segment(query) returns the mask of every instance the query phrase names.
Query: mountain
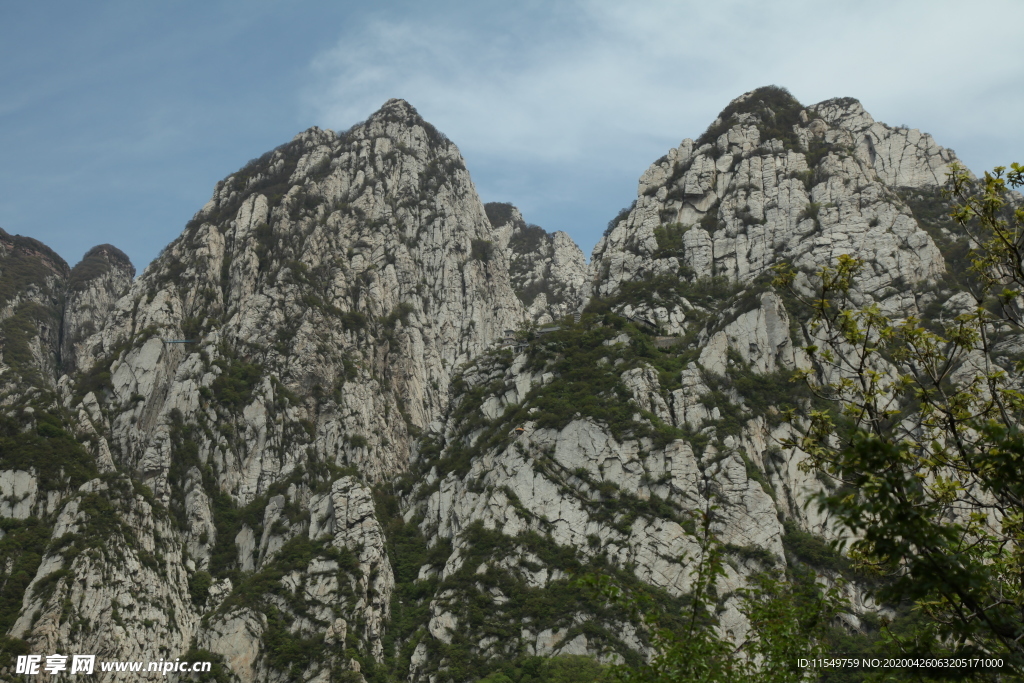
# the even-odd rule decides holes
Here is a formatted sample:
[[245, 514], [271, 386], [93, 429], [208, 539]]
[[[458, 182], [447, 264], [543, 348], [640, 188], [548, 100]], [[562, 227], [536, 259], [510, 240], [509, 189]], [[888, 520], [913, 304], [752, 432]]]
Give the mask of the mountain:
[[[125, 255], [109, 245], [93, 248], [74, 269], [36, 240], [0, 233], [3, 412], [0, 457], [0, 622], [8, 652], [86, 652], [123, 660], [210, 659], [224, 681], [477, 680], [503, 662], [555, 655], [645, 657], [650, 651], [649, 634], [624, 610], [606, 605], [573, 579], [594, 572], [681, 609], [691, 585], [694, 511], [714, 510], [713, 529], [729, 551], [719, 626], [740, 639], [748, 627], [734, 592], [756, 571], [809, 565], [835, 579], [842, 564], [823, 542], [836, 533], [829, 519], [804, 503], [836, 483], [801, 468], [805, 454], [778, 445], [795, 432], [778, 411], [784, 404], [807, 410], [813, 398], [790, 378], [811, 362], [801, 350], [813, 335], [792, 295], [771, 288], [771, 267], [786, 261], [809, 273], [844, 252], [869, 262], [856, 292], [895, 314], [955, 309], [965, 241], [942, 216], [940, 189], [954, 155], [920, 132], [878, 124], [851, 98], [804, 107], [781, 88], [767, 87], [735, 99], [697, 141], [685, 140], [642, 174], [635, 204], [618, 216], [587, 262], [568, 236], [529, 224], [512, 204], [482, 204], [456, 146], [399, 99], [344, 133], [311, 128], [218, 183], [212, 198], [137, 280]], [[870, 638], [874, 605], [854, 581], [847, 630]]]
[[527, 308], [532, 320], [543, 325], [580, 311], [588, 298], [590, 281], [588, 264], [581, 250], [565, 232], [548, 233], [539, 226], [526, 223], [518, 209], [508, 203], [487, 203], [485, 209], [489, 220], [496, 233], [495, 243], [505, 249], [509, 262], [509, 271], [513, 290]]
[[[446, 662], [505, 660], [531, 655], [645, 652], [644, 639], [636, 625], [581, 591], [572, 577], [589, 574], [610, 575], [628, 590], [644, 584], [672, 609], [681, 612], [693, 578], [683, 558], [698, 554], [692, 513], [717, 507], [712, 528], [730, 555], [719, 618], [721, 630], [742, 641], [748, 628], [735, 591], [756, 571], [778, 572], [811, 556], [834, 567], [838, 561], [820, 539], [835, 535], [830, 520], [805, 503], [838, 483], [801, 468], [807, 455], [778, 445], [798, 435], [778, 411], [783, 405], [809, 407], [813, 397], [792, 377], [811, 362], [800, 349], [812, 338], [791, 295], [771, 288], [772, 265], [788, 262], [810, 274], [845, 252], [869, 263], [857, 292], [888, 311], [920, 314], [924, 307], [953, 294], [940, 243], [954, 243], [931, 218], [953, 154], [919, 133], [874, 123], [855, 100], [833, 100], [804, 108], [783, 89], [765, 88], [736, 99], [697, 141], [685, 140], [643, 174], [635, 204], [621, 213], [594, 250], [592, 294], [579, 322], [537, 337], [523, 352], [491, 351], [475, 361], [462, 376], [467, 388], [454, 399], [445, 427], [428, 444], [438, 455], [416, 462], [419, 473], [406, 501], [430, 544], [452, 546], [449, 558], [419, 573], [435, 583], [428, 631], [410, 658], [415, 675], [443, 677]], [[862, 613], [876, 611], [855, 582], [848, 596]], [[462, 681], [483, 670], [470, 663], [452, 677]], [[494, 608], [475, 609], [482, 599]]]

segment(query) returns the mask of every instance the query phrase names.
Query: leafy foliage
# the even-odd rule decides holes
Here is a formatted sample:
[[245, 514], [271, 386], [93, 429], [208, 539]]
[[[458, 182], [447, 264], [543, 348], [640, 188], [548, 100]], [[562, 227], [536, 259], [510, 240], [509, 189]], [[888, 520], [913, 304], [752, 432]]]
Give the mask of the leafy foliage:
[[494, 246], [492, 242], [480, 239], [473, 239], [471, 245], [471, 258], [484, 262], [488, 262], [493, 258], [494, 252]]
[[[619, 570], [603, 560], [584, 560], [575, 549], [557, 544], [548, 536], [535, 532], [525, 532], [511, 539], [476, 522], [464, 532], [463, 566], [439, 583], [435, 590], [460, 597], [447, 603], [447, 608], [457, 617], [459, 628], [450, 634], [451, 644], [425, 638], [433, 662], [446, 661], [445, 674], [455, 680], [477, 680], [487, 675], [523, 678], [535, 666], [553, 676], [560, 667], [543, 667], [519, 645], [523, 624], [538, 632], [549, 629], [567, 643], [583, 633], [594, 646], [606, 645], [636, 664], [637, 656], [602, 624], [621, 622], [628, 616], [619, 605], [608, 604], [572, 576], [598, 572], [615, 578], [629, 593], [644, 592], [653, 599], [680, 609], [680, 600], [641, 584], [630, 572]], [[535, 572], [552, 567], [552, 575], [546, 587], [538, 587], [527, 580], [526, 572]], [[480, 638], [493, 639], [493, 652], [488, 656], [477, 648]], [[503, 596], [500, 605], [495, 604], [494, 595]], [[590, 660], [588, 669], [600, 670]], [[524, 563], [522, 557], [534, 558]], [[583, 624], [577, 623], [584, 614]]]
[[685, 250], [683, 240], [683, 235], [687, 232], [688, 228], [680, 223], [669, 223], [655, 228], [654, 232], [658, 247], [657, 251], [652, 255], [656, 258], [665, 258], [671, 256], [682, 256]]
[[32, 421], [24, 416], [0, 416], [0, 470], [33, 471], [38, 479], [40, 489], [47, 491], [57, 491], [72, 490], [97, 475], [93, 458], [83, 446], [75, 440], [74, 436], [64, 429], [64, 423], [59, 414], [39, 410]]
[[[806, 304], [815, 312], [810, 326], [818, 343], [806, 349], [824, 372], [805, 374], [814, 391], [837, 406], [834, 411], [816, 410], [798, 443], [825, 472], [846, 484], [839, 491], [821, 496], [819, 502], [855, 535], [849, 555], [884, 578], [876, 592], [881, 599], [897, 603], [909, 599], [928, 619], [914, 636], [946, 644], [956, 652], [1003, 658], [1018, 676], [1024, 672], [1024, 489], [1019, 473], [1024, 470], [1024, 391], [1019, 380], [1021, 368], [1001, 367], [992, 354], [995, 332], [1007, 325], [1022, 329], [1021, 294], [1024, 283], [1024, 208], [1013, 204], [1006, 190], [1024, 185], [1024, 169], [1015, 163], [1009, 173], [999, 167], [976, 186], [962, 168], [952, 170], [950, 192], [959, 202], [951, 215], [971, 233], [974, 245], [968, 277], [976, 308], [930, 330], [914, 316], [895, 321], [874, 305], [855, 307], [851, 297], [863, 263], [846, 255], [819, 273], [817, 294]], [[792, 283], [793, 272], [782, 270], [778, 284]]]
[[607, 667], [600, 664], [590, 657], [579, 655], [560, 655], [552, 657], [526, 657], [502, 664], [498, 670], [481, 679], [478, 683], [611, 683]]
[[787, 89], [773, 85], [757, 88], [742, 100], [733, 101], [720, 113], [717, 120], [696, 141], [697, 146], [715, 142], [717, 138], [734, 125], [733, 117], [738, 114], [753, 113], [759, 116], [762, 142], [774, 138], [780, 139], [790, 148], [799, 148], [792, 127], [798, 123], [802, 106]]
[[537, 253], [542, 245], [546, 242], [550, 240], [550, 235], [540, 226], [533, 224], [528, 224], [514, 232], [509, 242], [509, 246], [516, 254], [532, 254]]
[[84, 255], [81, 261], [72, 268], [68, 281], [68, 292], [75, 292], [84, 291], [90, 282], [106, 274], [114, 262], [129, 269], [130, 277], [134, 277], [135, 270], [126, 254], [111, 244], [103, 244], [92, 248]]
[[0, 520], [0, 529], [4, 534], [0, 541], [0, 633], [7, 633], [14, 624], [21, 609], [23, 597], [39, 566], [50, 538], [51, 527], [36, 517], [30, 517], [24, 520], [6, 519]]
[[510, 203], [491, 202], [484, 205], [485, 211], [490, 224], [495, 228], [503, 226], [511, 221], [515, 207]]
[[238, 408], [250, 404], [253, 393], [265, 370], [257, 364], [234, 359], [216, 361], [213, 363], [221, 368], [222, 372], [213, 382], [212, 389], [216, 398], [221, 404]]
[[739, 590], [743, 612], [751, 623], [751, 629], [746, 641], [738, 643], [716, 632], [719, 581], [726, 576], [722, 544], [712, 535], [713, 507], [697, 513], [700, 522], [698, 534], [699, 548], [697, 557], [684, 559], [691, 562], [691, 590], [686, 608], [678, 621], [671, 620], [663, 607], [640, 600], [625, 598], [617, 586], [602, 576], [588, 577], [587, 582], [613, 603], [623, 604], [643, 619], [652, 632], [656, 655], [651, 662], [638, 665], [619, 665], [615, 671], [615, 680], [625, 683], [674, 683], [681, 682], [762, 683], [803, 680], [806, 674], [798, 662], [801, 657], [813, 658], [824, 652], [824, 628], [845, 605], [838, 586], [824, 591], [813, 581], [792, 583], [764, 574], [754, 576], [752, 587]]

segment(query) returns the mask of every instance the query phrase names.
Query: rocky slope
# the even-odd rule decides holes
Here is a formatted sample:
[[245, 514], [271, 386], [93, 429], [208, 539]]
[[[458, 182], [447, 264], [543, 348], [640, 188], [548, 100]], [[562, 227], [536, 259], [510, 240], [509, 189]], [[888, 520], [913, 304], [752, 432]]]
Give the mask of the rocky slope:
[[855, 99], [831, 100], [804, 108], [784, 91], [763, 89], [736, 99], [697, 141], [686, 140], [650, 167], [641, 177], [636, 204], [595, 247], [593, 266], [598, 276], [594, 291], [601, 296], [613, 295], [625, 283], [663, 275], [691, 279], [718, 275], [748, 284], [781, 260], [813, 272], [841, 252], [864, 258], [872, 265], [859, 289], [891, 308], [902, 308], [910, 294], [904, 285], [934, 279], [944, 271], [942, 254], [898, 193], [913, 188], [933, 195], [941, 187], [954, 156], [917, 130], [895, 129], [873, 121]]
[[[792, 433], [778, 409], [810, 407], [811, 396], [790, 378], [811, 362], [799, 349], [810, 339], [791, 295], [771, 288], [770, 267], [787, 260], [806, 273], [847, 252], [869, 261], [857, 294], [895, 312], [953, 311], [964, 242], [943, 219], [938, 191], [953, 155], [918, 133], [874, 123], [855, 100], [834, 100], [804, 108], [782, 89], [764, 88], [736, 99], [697, 141], [686, 140], [642, 175], [635, 205], [620, 215], [595, 250], [590, 269], [569, 237], [529, 225], [511, 204], [482, 204], [456, 147], [400, 99], [343, 134], [312, 128], [218, 183], [212, 199], [136, 281], [124, 256], [108, 245], [91, 250], [74, 271], [35, 241], [0, 234], [4, 346], [0, 526], [0, 625], [8, 652], [95, 652], [108, 659], [213, 658], [223, 681], [474, 681], [502, 663], [538, 655], [645, 656], [649, 642], [642, 626], [580, 588], [572, 577], [595, 572], [677, 608], [687, 600], [697, 515], [708, 512], [729, 559], [720, 608], [721, 629], [741, 638], [747, 627], [734, 594], [755, 571], [781, 572], [809, 563], [829, 577], [842, 565], [819, 539], [834, 534], [830, 521], [803, 503], [833, 482], [802, 470], [803, 453], [779, 446]], [[850, 593], [860, 613], [877, 609], [853, 587]]]
[[[792, 379], [796, 370], [813, 366], [800, 348], [809, 343], [805, 309], [770, 284], [773, 265], [790, 262], [802, 273], [796, 286], [807, 287], [807, 276], [846, 252], [868, 262], [854, 294], [895, 314], [944, 315], [954, 311], [965, 243], [943, 216], [939, 190], [954, 156], [926, 135], [873, 122], [855, 100], [835, 100], [804, 108], [782, 89], [764, 88], [736, 99], [697, 141], [685, 140], [642, 175], [635, 204], [622, 212], [593, 252], [593, 295], [580, 322], [537, 337], [530, 344], [486, 355], [469, 367], [445, 425], [430, 437], [416, 464], [420, 474], [408, 490], [409, 513], [429, 543], [453, 550], [420, 569], [419, 578], [431, 586], [428, 627], [408, 656], [414, 680], [471, 680], [494, 662], [535, 655], [645, 652], [643, 633], [576, 588], [571, 576], [597, 572], [611, 577], [627, 591], [653, 591], [665, 605], [685, 597], [692, 577], [684, 556], [695, 557], [694, 511], [714, 509], [712, 528], [730, 557], [719, 615], [722, 632], [741, 640], [748, 627], [734, 592], [755, 572], [797, 571], [809, 563], [825, 576], [837, 577], [843, 562], [820, 541], [835, 534], [831, 521], [806, 502], [837, 483], [801, 468], [805, 454], [781, 445], [796, 434], [779, 410], [812, 408], [814, 397]], [[858, 616], [878, 610], [855, 580], [847, 591], [855, 610], [845, 627], [870, 639]]]
[[548, 233], [539, 226], [526, 223], [518, 209], [508, 203], [488, 203], [485, 207], [489, 221], [495, 230], [495, 244], [504, 249], [509, 261], [509, 271], [513, 288], [520, 299], [527, 308], [531, 319], [538, 324], [545, 324], [580, 311], [589, 296], [590, 272], [584, 254], [565, 232]]
[[[7, 656], [25, 649], [24, 643], [6, 638], [22, 614], [29, 585], [52, 573], [41, 561], [52, 539], [62, 535], [58, 520], [67, 513], [64, 503], [80, 494], [80, 487], [94, 485], [101, 466], [97, 434], [86, 427], [80, 431], [75, 416], [57, 403], [58, 391], [70, 388], [71, 379], [61, 374], [71, 342], [89, 321], [100, 323], [112, 300], [126, 291], [126, 280], [108, 274], [105, 260], [112, 255], [130, 279], [131, 267], [118, 251], [98, 246], [73, 270], [51, 250], [35, 240], [0, 231], [0, 332], [2, 336], [0, 372], [0, 601], [0, 671], [9, 664]], [[41, 642], [49, 642], [56, 624], [40, 624]], [[81, 313], [68, 313], [68, 301], [83, 302]]]
[[0, 394], [5, 404], [22, 400], [29, 386], [35, 389], [52, 388], [58, 375], [60, 351], [60, 324], [69, 269], [63, 259], [43, 244], [31, 238], [9, 234], [0, 228], [0, 333], [4, 337], [0, 361]]
[[81, 348], [83, 343], [100, 329], [116, 303], [128, 290], [135, 276], [135, 269], [126, 255], [114, 246], [105, 244], [90, 249], [83, 258], [70, 272], [63, 312], [60, 354], [62, 374], [73, 375], [81, 369], [78, 359], [83, 356], [88, 357], [92, 350]]
[[[61, 385], [61, 406], [77, 417], [76, 430], [91, 437], [96, 465], [105, 475], [67, 500], [53, 525], [63, 542], [46, 553], [10, 634], [36, 648], [85, 649], [100, 642], [127, 658], [140, 646], [165, 657], [195, 647], [212, 649], [240, 667], [246, 680], [289, 680], [296, 663], [276, 661], [262, 645], [281, 637], [301, 648], [322, 642], [329, 626], [347, 655], [329, 665], [319, 661], [308, 673], [314, 678], [334, 669], [359, 669], [358, 658], [380, 659], [393, 579], [367, 485], [404, 471], [417, 434], [442, 414], [453, 372], [527, 318], [510, 286], [505, 251], [491, 248], [493, 232], [456, 148], [403, 101], [393, 100], [364, 123], [341, 135], [313, 128], [219, 183], [213, 199], [118, 301], [92, 336], [87, 305], [100, 312], [111, 303], [104, 296], [125, 272], [113, 251], [91, 252], [81, 266], [97, 273], [77, 280], [67, 318], [69, 363], [81, 373]], [[114, 590], [107, 581], [78, 583], [70, 578], [128, 571], [137, 581]], [[136, 645], [127, 645], [119, 630], [150, 634]], [[102, 498], [102, 516], [82, 501]], [[100, 549], [94, 545], [102, 529], [112, 543]], [[281, 602], [282, 585], [296, 592]]]

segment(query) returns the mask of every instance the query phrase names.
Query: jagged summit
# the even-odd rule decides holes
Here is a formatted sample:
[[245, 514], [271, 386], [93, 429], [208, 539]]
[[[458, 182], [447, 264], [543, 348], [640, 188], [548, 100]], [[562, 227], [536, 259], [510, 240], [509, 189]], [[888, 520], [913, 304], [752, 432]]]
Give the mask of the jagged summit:
[[527, 224], [519, 210], [510, 203], [491, 202], [485, 205], [486, 216], [494, 230], [494, 243], [504, 249], [509, 262], [509, 271], [512, 287], [534, 321], [542, 324], [558, 320], [581, 309], [587, 299], [589, 288], [589, 270], [584, 254], [571, 238], [564, 232], [549, 233], [538, 225]]
[[13, 235], [0, 228], [0, 247], [5, 257], [16, 256], [20, 258], [39, 257], [44, 265], [55, 273], [66, 276], [69, 269], [67, 262], [51, 248], [36, 239], [18, 234]]
[[123, 267], [129, 268], [134, 275], [135, 269], [129, 257], [120, 249], [110, 244], [102, 244], [90, 248], [72, 270], [72, 274], [76, 270], [86, 267], [88, 264], [99, 261], [110, 263], [115, 263]]
[[698, 146], [715, 141], [722, 133], [738, 123], [751, 120], [755, 120], [765, 123], [778, 123], [777, 130], [787, 126], [791, 126], [797, 122], [794, 114], [802, 108], [799, 102], [787, 89], [774, 85], [769, 85], [758, 88], [737, 97], [728, 104], [709, 127], [696, 141]]
[[119, 298], [127, 292], [135, 276], [135, 269], [128, 256], [119, 249], [109, 244], [102, 244], [88, 250], [81, 260], [71, 271], [67, 283], [67, 292], [62, 319], [62, 334], [60, 348], [60, 368], [63, 373], [73, 375], [81, 369], [80, 359], [90, 357], [88, 349], [83, 346], [83, 341], [101, 329], [107, 316]]
[[[635, 204], [612, 222], [589, 267], [569, 236], [530, 224], [511, 203], [482, 204], [457, 148], [403, 100], [393, 100], [345, 133], [312, 127], [225, 177], [175, 241], [133, 282], [131, 262], [109, 244], [91, 249], [73, 270], [39, 242], [0, 231], [0, 509], [5, 534], [0, 557], [0, 620], [11, 643], [28, 652], [106, 652], [113, 660], [194, 659], [207, 650], [223, 669], [215, 678], [250, 683], [334, 680], [481, 680], [501, 663], [559, 654], [640, 657], [652, 647], [644, 624], [583, 594], [573, 577], [599, 572], [680, 612], [692, 586], [693, 510], [714, 510], [714, 530], [728, 559], [717, 617], [740, 640], [748, 627], [736, 600], [752, 574], [780, 575], [806, 560], [805, 576], [839, 577], [815, 534], [834, 537], [834, 522], [805, 503], [834, 483], [800, 466], [805, 454], [781, 446], [797, 434], [779, 411], [809, 405], [793, 375], [814, 362], [802, 351], [812, 340], [791, 300], [770, 286], [771, 265], [787, 260], [806, 272], [846, 252], [869, 263], [855, 293], [896, 312], [962, 313], [951, 272], [968, 247], [943, 220], [938, 189], [953, 155], [923, 134], [875, 122], [855, 100], [837, 98], [806, 107], [775, 85], [735, 98], [697, 140], [686, 139], [642, 174]], [[856, 610], [874, 613], [879, 608], [855, 593]]]
[[[367, 484], [392, 480], [406, 470], [418, 437], [444, 415], [456, 370], [527, 321], [527, 313], [510, 286], [507, 254], [499, 245], [458, 149], [405, 102], [396, 99], [343, 134], [312, 127], [218, 182], [211, 199], [135, 282], [130, 282], [130, 265], [110, 249], [92, 250], [77, 268], [76, 304], [65, 309], [66, 344], [49, 354], [47, 377], [55, 378], [58, 357], [69, 375], [57, 384], [60, 400], [80, 420], [73, 429], [89, 436], [102, 470], [143, 483], [176, 521], [147, 526], [129, 492], [105, 493], [127, 526], [147, 538], [137, 547], [161, 545], [163, 557], [188, 557], [190, 569], [178, 562], [170, 572], [149, 565], [131, 581], [113, 584], [70, 609], [84, 616], [94, 598], [103, 606], [132, 599], [169, 608], [147, 617], [149, 643], [125, 644], [125, 655], [144, 645], [175, 653], [196, 634], [198, 607], [189, 596], [190, 575], [208, 571], [221, 593], [239, 585], [226, 572], [253, 572], [271, 560], [295, 527], [288, 516], [261, 526], [224, 527], [226, 508], [264, 508], [268, 497], [285, 496], [289, 509], [318, 509], [315, 526], [334, 540], [318, 540], [325, 553], [353, 553], [355, 564], [343, 586], [321, 587], [310, 634], [320, 631], [320, 620], [350, 601], [354, 611], [336, 625], [343, 642], [380, 659], [394, 579]], [[236, 615], [211, 617], [197, 645], [220, 651], [237, 626]], [[98, 627], [89, 635], [71, 636], [76, 644], [95, 637], [118, 643], [117, 624], [92, 613]], [[15, 633], [46, 649], [57, 635], [31, 632], [31, 608]], [[69, 562], [71, 573], [87, 572], [84, 555]], [[273, 665], [262, 660], [251, 663], [264, 678]]]
[[370, 116], [368, 120], [381, 119], [406, 121], [419, 124], [423, 122], [422, 118], [415, 107], [405, 100], [398, 98], [392, 98], [386, 102], [374, 113]]
[[307, 146], [319, 144], [328, 144], [334, 141], [339, 135], [334, 131], [329, 129], [324, 129], [317, 126], [313, 126], [297, 134], [293, 137], [291, 143], [299, 143]]
[[752, 281], [783, 260], [812, 271], [828, 262], [837, 253], [852, 253], [874, 265], [865, 275], [864, 290], [896, 307], [904, 295], [885, 289], [897, 282], [933, 281], [944, 272], [943, 259], [932, 238], [915, 222], [913, 212], [898, 195], [908, 187], [936, 197], [956, 156], [919, 131], [890, 127], [874, 121], [855, 99], [840, 98], [805, 107], [783, 88], [768, 85], [733, 100], [696, 141], [687, 139], [650, 167], [640, 179], [636, 204], [616, 220], [594, 250], [595, 293], [612, 296], [625, 283], [648, 277], [677, 277], [689, 282], [717, 275], [741, 282]]

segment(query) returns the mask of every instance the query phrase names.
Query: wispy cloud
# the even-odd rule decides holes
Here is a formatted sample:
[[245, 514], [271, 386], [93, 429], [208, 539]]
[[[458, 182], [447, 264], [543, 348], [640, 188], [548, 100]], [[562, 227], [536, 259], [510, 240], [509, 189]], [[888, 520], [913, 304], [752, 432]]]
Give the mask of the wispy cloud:
[[[759, 85], [778, 82], [806, 101], [847, 94], [879, 103], [886, 111], [925, 111], [929, 97], [971, 112], [1016, 94], [992, 89], [997, 84], [1019, 83], [1024, 72], [1017, 32], [1024, 17], [1024, 3], [992, 2], [981, 5], [935, 2], [867, 2], [840, 4], [794, 0], [787, 2], [649, 3], [579, 2], [545, 22], [533, 11], [504, 16], [502, 26], [451, 7], [437, 15], [415, 14], [401, 19], [377, 20], [348, 32], [313, 64], [315, 86], [308, 95], [313, 108], [326, 119], [346, 125], [364, 117], [390, 96], [404, 96], [460, 143], [481, 152], [552, 160], [585, 157], [596, 141], [618, 138], [695, 136], [730, 98]], [[983, 63], [971, 57], [995, 46], [1005, 49], [1005, 58], [989, 58]]]
[[67, 2], [59, 14], [28, 2], [5, 13], [0, 33], [0, 79], [6, 86], [0, 106], [0, 180], [8, 190], [0, 200], [0, 223], [56, 244], [71, 261], [97, 242], [118, 243], [142, 265], [181, 230], [182, 223], [205, 201], [215, 180], [312, 123], [343, 129], [369, 115], [390, 97], [404, 97], [460, 146], [484, 200], [514, 201], [530, 219], [550, 229], [564, 229], [589, 251], [609, 218], [633, 198], [638, 177], [648, 164], [685, 137], [697, 137], [731, 98], [769, 82], [784, 85], [807, 104], [834, 96], [857, 96], [878, 120], [926, 129], [976, 170], [1024, 158], [1024, 133], [1017, 122], [1024, 100], [1024, 44], [1016, 36], [1024, 20], [1024, 1], [982, 0], [973, 4], [943, 0], [867, 0], [827, 4], [817, 0], [617, 1], [609, 0], [475, 0], [360, 2], [353, 0], [252, 0], [241, 13], [234, 3], [182, 2], [167, 6], [111, 0], [87, 6]]
[[[586, 180], [589, 175], [620, 174], [625, 198], [643, 167], [684, 137], [697, 137], [732, 97], [764, 84], [784, 85], [807, 104], [837, 96], [857, 96], [878, 119], [928, 130], [947, 146], [959, 146], [969, 161], [991, 166], [994, 149], [1021, 152], [1024, 137], [1015, 122], [1024, 96], [1024, 53], [1017, 34], [1024, 21], [1024, 3], [1000, 0], [977, 4], [935, 1], [829, 3], [801, 0], [768, 3], [745, 0], [712, 3], [655, 1], [639, 4], [596, 0], [557, 4], [556, 12], [529, 5], [497, 15], [467, 13], [452, 5], [351, 26], [332, 48], [314, 59], [306, 102], [318, 119], [341, 129], [364, 118], [390, 97], [405, 97], [462, 148], [482, 189], [514, 186], [526, 196], [508, 198], [543, 211], [581, 216], [587, 209], [570, 209], [569, 204], [600, 204]], [[587, 248], [595, 241], [604, 222], [590, 215], [587, 225], [565, 225]], [[513, 168], [532, 176], [513, 183], [508, 176]], [[979, 138], [979, 130], [992, 130], [987, 141]], [[959, 141], [971, 141], [974, 157]]]

